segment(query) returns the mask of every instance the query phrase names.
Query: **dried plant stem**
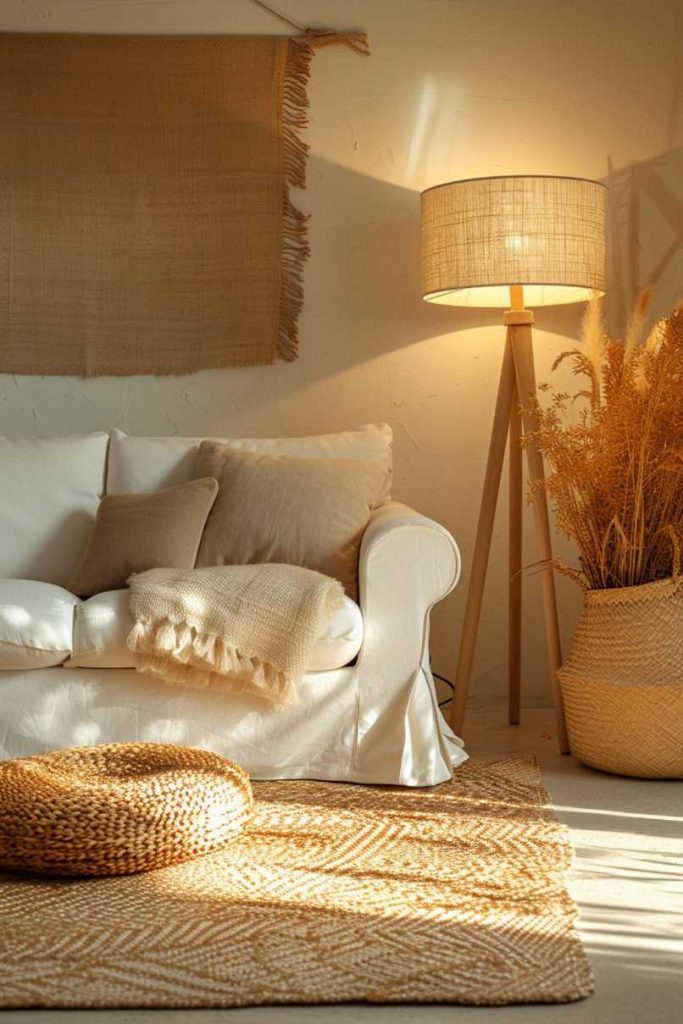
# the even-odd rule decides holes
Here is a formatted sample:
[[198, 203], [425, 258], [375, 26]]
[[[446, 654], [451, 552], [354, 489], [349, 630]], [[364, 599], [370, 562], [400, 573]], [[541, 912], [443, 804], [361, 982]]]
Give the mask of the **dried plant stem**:
[[558, 524], [564, 533], [575, 541], [579, 550], [582, 579], [592, 589], [632, 586], [671, 576], [678, 571], [683, 535], [683, 313], [680, 307], [654, 327], [644, 344], [639, 344], [649, 294], [643, 294], [631, 319], [624, 344], [604, 337], [597, 303], [592, 303], [585, 317], [583, 335], [585, 349], [563, 353], [555, 364], [569, 358], [576, 375], [588, 378], [590, 386], [574, 395], [552, 393], [550, 405], [539, 410], [538, 440], [549, 470], [544, 484], [555, 506]]

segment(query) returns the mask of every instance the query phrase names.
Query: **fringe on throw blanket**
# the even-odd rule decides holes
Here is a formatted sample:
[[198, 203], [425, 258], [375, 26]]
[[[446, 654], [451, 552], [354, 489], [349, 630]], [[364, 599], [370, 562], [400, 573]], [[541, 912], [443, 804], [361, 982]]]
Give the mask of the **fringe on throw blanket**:
[[158, 569], [132, 576], [128, 582], [131, 590], [130, 609], [135, 623], [128, 637], [128, 647], [138, 655], [138, 671], [188, 689], [208, 688], [258, 694], [276, 707], [297, 702], [297, 684], [305, 671], [312, 645], [343, 599], [342, 584], [311, 570], [285, 565], [215, 567], [185, 571]]

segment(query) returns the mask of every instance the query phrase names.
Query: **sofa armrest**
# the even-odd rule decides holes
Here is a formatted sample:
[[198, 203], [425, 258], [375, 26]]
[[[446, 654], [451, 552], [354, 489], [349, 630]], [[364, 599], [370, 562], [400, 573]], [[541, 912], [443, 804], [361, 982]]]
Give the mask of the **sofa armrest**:
[[407, 584], [419, 591], [419, 597], [430, 607], [448, 594], [457, 584], [461, 569], [460, 553], [454, 538], [443, 526], [403, 504], [390, 502], [374, 511], [362, 538], [359, 563], [359, 588], [361, 609], [364, 615], [383, 611], [378, 607], [374, 607], [379, 600], [386, 599], [398, 609], [407, 597], [404, 589]]
[[456, 585], [460, 572], [460, 554], [454, 539], [445, 528], [402, 504], [392, 502], [374, 511], [362, 539], [359, 564], [359, 597], [364, 625], [364, 641], [358, 657], [359, 710], [354, 777], [358, 781], [382, 779], [382, 760], [392, 764], [393, 779], [399, 776], [404, 785], [429, 785], [449, 777], [452, 761], [444, 739], [445, 723], [440, 715], [429, 665], [429, 639], [430, 609]]

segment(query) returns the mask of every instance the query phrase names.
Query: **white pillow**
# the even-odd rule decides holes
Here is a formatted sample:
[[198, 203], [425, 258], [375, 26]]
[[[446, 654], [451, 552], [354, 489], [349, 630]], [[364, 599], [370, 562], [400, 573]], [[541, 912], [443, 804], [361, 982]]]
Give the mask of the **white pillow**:
[[74, 609], [79, 603], [79, 599], [61, 587], [37, 581], [18, 579], [0, 579], [0, 670], [33, 669], [59, 665], [67, 659], [72, 649]]
[[105, 432], [87, 435], [45, 439], [30, 437], [0, 438], [0, 480], [2, 484], [0, 499], [0, 577], [39, 580], [65, 586], [86, 547], [104, 484], [108, 436]]
[[[110, 440], [107, 480], [107, 494], [156, 491], [193, 479], [199, 446], [203, 438], [163, 437], [134, 437], [114, 429]], [[387, 478], [381, 501], [390, 500], [392, 430], [387, 424], [363, 426], [353, 430], [316, 436], [270, 439], [223, 439], [222, 442], [243, 450], [302, 457], [324, 456], [386, 462]]]
[[[127, 637], [134, 624], [129, 609], [129, 590], [123, 589], [98, 594], [79, 604], [76, 610], [73, 640], [73, 655], [67, 667], [110, 668], [135, 668], [136, 656], [127, 648]], [[340, 668], [350, 663], [359, 652], [363, 638], [363, 621], [359, 607], [345, 595], [342, 606], [336, 611], [313, 645], [307, 666], [307, 671], [325, 671]]]
[[136, 657], [127, 647], [127, 637], [133, 626], [133, 620], [129, 610], [129, 589], [121, 589], [97, 594], [79, 604], [75, 617], [73, 637], [73, 654], [68, 663], [68, 667], [133, 668], [136, 664]]

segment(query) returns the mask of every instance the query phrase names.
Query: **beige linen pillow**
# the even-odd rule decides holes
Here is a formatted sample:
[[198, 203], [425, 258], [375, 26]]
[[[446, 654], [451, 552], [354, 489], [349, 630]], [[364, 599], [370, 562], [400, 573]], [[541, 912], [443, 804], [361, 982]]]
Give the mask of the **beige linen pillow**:
[[100, 502], [93, 531], [85, 554], [71, 578], [68, 589], [82, 597], [122, 588], [131, 574], [155, 568], [192, 569], [194, 565], [204, 526], [218, 492], [216, 479], [198, 479], [151, 494], [126, 493], [104, 496]]
[[381, 499], [387, 471], [385, 462], [323, 457], [303, 457], [264, 454], [237, 450], [221, 442], [205, 441], [201, 444], [195, 473], [197, 477], [211, 475], [219, 482], [219, 493], [206, 525], [197, 560], [197, 567], [234, 564], [283, 563], [310, 568], [341, 581], [350, 597], [356, 600], [358, 560], [360, 541], [371, 511]]

